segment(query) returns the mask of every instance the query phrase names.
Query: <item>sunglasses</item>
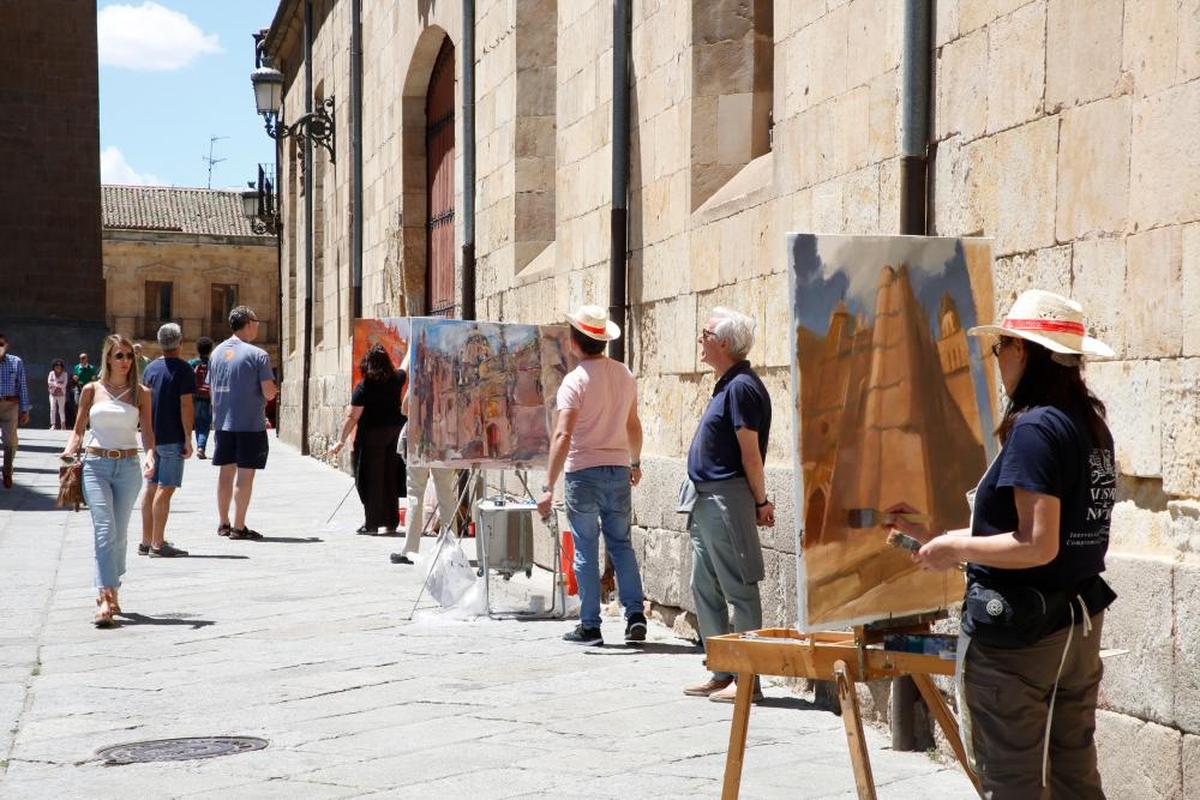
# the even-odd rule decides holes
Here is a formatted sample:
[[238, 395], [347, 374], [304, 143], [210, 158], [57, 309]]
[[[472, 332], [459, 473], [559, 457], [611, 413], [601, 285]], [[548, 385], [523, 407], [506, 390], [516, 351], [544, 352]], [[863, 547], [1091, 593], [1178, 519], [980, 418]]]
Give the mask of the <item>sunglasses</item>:
[[126, 352], [116, 352], [111, 355], [111, 359], [118, 361], [133, 360], [134, 356], [132, 353]]
[[701, 340], [707, 340], [711, 338], [715, 338], [717, 334], [713, 331], [708, 329], [702, 329], [700, 335]]
[[1012, 341], [1011, 337], [1000, 337], [991, 345], [990, 350], [993, 356], [998, 358], [1000, 353], [1007, 344]]

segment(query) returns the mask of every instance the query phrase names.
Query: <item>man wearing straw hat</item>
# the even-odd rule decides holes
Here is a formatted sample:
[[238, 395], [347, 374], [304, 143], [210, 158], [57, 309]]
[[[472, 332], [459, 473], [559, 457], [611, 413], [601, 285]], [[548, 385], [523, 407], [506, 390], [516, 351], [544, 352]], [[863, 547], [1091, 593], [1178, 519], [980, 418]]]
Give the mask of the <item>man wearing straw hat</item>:
[[586, 305], [566, 317], [571, 326], [571, 349], [581, 361], [564, 379], [557, 394], [558, 419], [551, 443], [546, 490], [537, 507], [544, 518], [550, 513], [554, 485], [565, 467], [565, 500], [575, 548], [574, 569], [578, 580], [581, 605], [580, 623], [562, 639], [584, 645], [602, 645], [600, 606], [599, 539], [602, 532], [607, 552], [613, 563], [626, 622], [625, 643], [644, 641], [647, 627], [643, 609], [644, 597], [638, 566], [630, 540], [631, 488], [639, 483], [642, 430], [638, 416], [636, 381], [626, 366], [603, 355], [606, 343], [621, 336], [620, 329], [600, 306]]

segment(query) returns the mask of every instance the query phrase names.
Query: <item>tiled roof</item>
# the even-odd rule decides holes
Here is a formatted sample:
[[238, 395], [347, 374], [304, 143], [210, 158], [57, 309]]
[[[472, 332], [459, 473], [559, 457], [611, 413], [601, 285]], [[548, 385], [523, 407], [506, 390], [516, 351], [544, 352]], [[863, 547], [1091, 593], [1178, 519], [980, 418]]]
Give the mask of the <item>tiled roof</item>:
[[102, 229], [107, 230], [135, 230], [175, 232], [224, 236], [256, 236], [243, 214], [241, 198], [239, 192], [188, 188], [111, 185], [103, 185], [101, 189], [102, 207]]

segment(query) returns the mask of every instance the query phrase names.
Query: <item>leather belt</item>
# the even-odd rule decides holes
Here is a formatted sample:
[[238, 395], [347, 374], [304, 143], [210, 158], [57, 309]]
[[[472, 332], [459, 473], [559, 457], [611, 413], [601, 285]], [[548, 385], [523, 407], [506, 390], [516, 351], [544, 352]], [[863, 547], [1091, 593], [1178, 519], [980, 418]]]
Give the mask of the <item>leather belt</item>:
[[85, 449], [88, 454], [105, 458], [115, 459], [133, 457], [137, 456], [139, 452], [138, 448], [128, 449], [110, 449], [94, 447], [89, 446]]
[[0, 396], [0, 402], [15, 402], [19, 400], [19, 396], [15, 395], [10, 395], [8, 396]]

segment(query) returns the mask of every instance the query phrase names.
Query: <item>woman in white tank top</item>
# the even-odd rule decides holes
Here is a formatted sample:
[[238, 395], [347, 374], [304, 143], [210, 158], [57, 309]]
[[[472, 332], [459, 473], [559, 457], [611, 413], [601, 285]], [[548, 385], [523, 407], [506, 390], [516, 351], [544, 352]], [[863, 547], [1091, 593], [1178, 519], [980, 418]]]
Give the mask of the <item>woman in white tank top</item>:
[[[82, 488], [94, 525], [95, 583], [98, 593], [94, 624], [98, 627], [113, 627], [113, 615], [121, 613], [117, 593], [125, 570], [128, 523], [144, 477], [153, 474], [154, 443], [150, 391], [142, 386], [131, 342], [119, 333], [105, 338], [98, 379], [83, 388], [75, 427], [62, 454], [64, 459], [83, 458]], [[147, 456], [144, 465], [138, 462], [138, 429]]]

